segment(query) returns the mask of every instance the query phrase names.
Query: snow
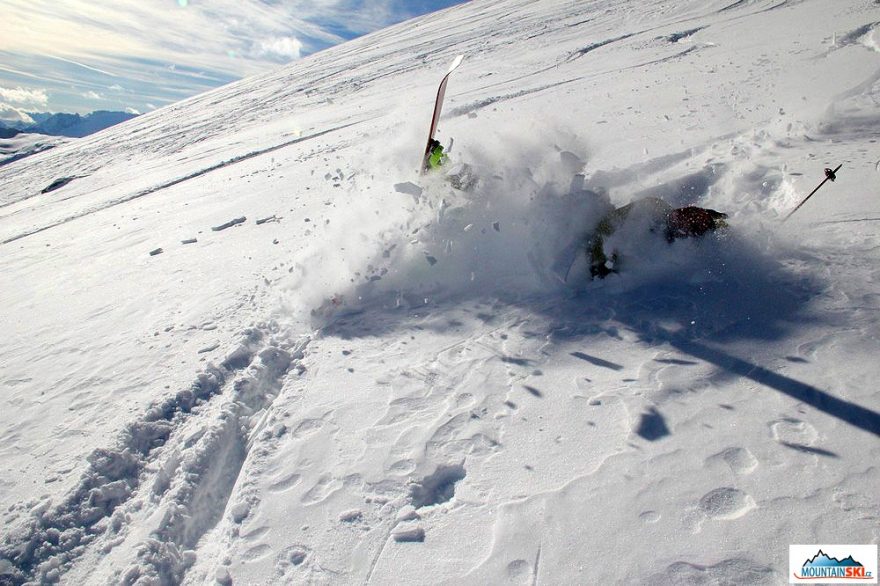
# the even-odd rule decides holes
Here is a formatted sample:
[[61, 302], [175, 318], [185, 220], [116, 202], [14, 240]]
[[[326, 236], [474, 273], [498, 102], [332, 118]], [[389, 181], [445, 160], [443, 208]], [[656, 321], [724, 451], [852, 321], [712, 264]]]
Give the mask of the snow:
[[[0, 167], [0, 313], [3, 374], [0, 413], [0, 572], [8, 583], [468, 583], [785, 583], [789, 543], [878, 543], [880, 433], [877, 199], [878, 7], [863, 0], [665, 2], [478, 0], [391, 28]], [[648, 196], [725, 211], [730, 227], [724, 234], [666, 245], [634, 233], [620, 242], [628, 260], [622, 273], [590, 282], [572, 244], [599, 221], [603, 196], [618, 206]], [[466, 57], [450, 80], [438, 137], [475, 170], [477, 184], [465, 192], [418, 170], [436, 87], [454, 56]], [[789, 220], [781, 219], [839, 163], [842, 170]], [[577, 261], [565, 283], [559, 274], [566, 258]], [[40, 193], [61, 177], [72, 179], [56, 190]]]
[[20, 133], [11, 138], [0, 138], [0, 166], [6, 165], [30, 155], [53, 148], [58, 145], [66, 143], [69, 139], [32, 133]]

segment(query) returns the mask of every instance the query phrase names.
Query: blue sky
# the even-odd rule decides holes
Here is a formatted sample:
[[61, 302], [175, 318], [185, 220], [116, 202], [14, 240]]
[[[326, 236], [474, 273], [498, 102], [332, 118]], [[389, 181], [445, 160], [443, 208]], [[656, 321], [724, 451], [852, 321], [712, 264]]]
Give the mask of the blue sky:
[[95, 110], [127, 110], [143, 113], [240, 78], [274, 68], [315, 52], [409, 18], [465, 2], [463, 0], [109, 0], [0, 0], [0, 120], [16, 120], [26, 116], [25, 112], [69, 112], [86, 113]]

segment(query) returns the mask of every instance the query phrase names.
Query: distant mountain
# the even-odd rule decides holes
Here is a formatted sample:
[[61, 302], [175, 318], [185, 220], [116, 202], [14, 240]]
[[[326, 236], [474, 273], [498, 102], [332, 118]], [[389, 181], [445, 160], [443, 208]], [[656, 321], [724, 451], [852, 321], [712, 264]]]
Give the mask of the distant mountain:
[[31, 124], [13, 123], [6, 123], [7, 128], [13, 128], [21, 132], [55, 136], [62, 136], [76, 138], [84, 137], [137, 116], [138, 115], [125, 112], [103, 111], [96, 111], [84, 116], [78, 114], [58, 113], [27, 113], [35, 122]]

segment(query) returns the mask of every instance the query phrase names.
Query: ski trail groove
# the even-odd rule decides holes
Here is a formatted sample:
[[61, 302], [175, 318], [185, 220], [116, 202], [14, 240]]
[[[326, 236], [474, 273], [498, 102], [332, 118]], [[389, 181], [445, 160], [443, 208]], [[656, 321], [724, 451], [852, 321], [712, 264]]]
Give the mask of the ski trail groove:
[[396, 522], [387, 527], [383, 532], [383, 538], [380, 546], [374, 556], [372, 557], [370, 565], [363, 582], [364, 586], [369, 586], [376, 567], [386, 548], [391, 537], [391, 533], [396, 525]]
[[[82, 558], [92, 557], [99, 561], [123, 542], [144, 538], [131, 528], [139, 524], [132, 519], [159, 519], [147, 538], [136, 544], [138, 561], [127, 569], [120, 582], [130, 584], [142, 577], [178, 583], [194, 558], [189, 551], [221, 517], [248, 452], [248, 429], [275, 400], [285, 374], [301, 357], [308, 340], [292, 345], [266, 339], [278, 326], [262, 325], [244, 331], [241, 340], [219, 366], [208, 365], [189, 387], [153, 405], [121, 432], [113, 448], [97, 448], [87, 457], [88, 465], [78, 482], [59, 503], [20, 503], [11, 520], [21, 519], [18, 526], [10, 529], [0, 544], [0, 562], [4, 562], [13, 584], [57, 581]], [[86, 575], [93, 569], [89, 564], [83, 564]]]
[[235, 164], [303, 142], [337, 132], [358, 124], [358, 122], [353, 122], [294, 139], [267, 148], [254, 151], [228, 159], [186, 175], [137, 192], [76, 213], [41, 227], [32, 229], [10, 237], [0, 242], [4, 245], [48, 230], [94, 213], [150, 195], [157, 192]]
[[535, 558], [533, 579], [532, 586], [537, 586], [538, 582], [539, 571], [539, 567], [541, 554], [541, 546], [539, 545]]

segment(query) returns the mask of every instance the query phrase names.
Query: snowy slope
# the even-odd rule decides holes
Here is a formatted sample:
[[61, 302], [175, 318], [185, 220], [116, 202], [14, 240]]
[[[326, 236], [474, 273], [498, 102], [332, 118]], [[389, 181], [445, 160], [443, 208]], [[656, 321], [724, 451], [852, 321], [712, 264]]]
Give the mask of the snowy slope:
[[47, 135], [28, 133], [20, 133], [13, 137], [9, 138], [0, 138], [0, 166], [8, 164], [39, 152], [53, 148], [58, 145], [68, 141], [68, 139], [48, 136]]
[[[0, 581], [87, 583], [546, 583], [786, 583], [788, 543], [878, 543], [880, 428], [878, 281], [880, 261], [877, 136], [880, 129], [880, 7], [867, 0], [763, 0], [672, 2], [479, 0], [394, 27], [135, 119], [94, 135], [0, 167], [0, 301], [2, 376], [0, 399], [1, 512]], [[603, 281], [559, 280], [552, 267], [569, 243], [598, 222], [596, 198], [605, 191], [617, 205], [648, 196], [727, 211], [731, 229], [722, 236], [659, 246], [634, 240], [626, 271]], [[455, 191], [441, 178], [416, 174], [436, 85], [453, 56], [467, 55], [450, 83], [439, 138], [455, 137], [452, 159], [473, 163], [480, 181], [472, 192]], [[785, 224], [781, 219], [838, 163], [840, 174]], [[40, 192], [60, 178], [72, 178], [62, 188]]]

